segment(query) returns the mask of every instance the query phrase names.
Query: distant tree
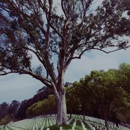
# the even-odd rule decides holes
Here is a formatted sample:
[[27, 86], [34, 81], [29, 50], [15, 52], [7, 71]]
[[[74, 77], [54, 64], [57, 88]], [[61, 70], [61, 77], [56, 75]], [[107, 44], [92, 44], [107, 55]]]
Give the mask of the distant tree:
[[13, 116], [9, 115], [5, 115], [0, 121], [0, 125], [4, 125], [4, 128], [9, 122], [13, 121]]
[[[58, 12], [53, 0], [0, 0], [0, 66], [0, 75], [6, 75], [12, 73], [27, 74], [40, 81], [48, 87], [53, 88], [57, 104], [57, 119], [56, 124], [58, 125], [67, 123], [66, 102], [64, 83], [64, 75], [69, 65], [73, 59], [80, 59], [83, 54], [87, 51], [94, 50], [98, 50], [107, 53], [113, 52], [121, 49], [125, 49], [129, 47], [128, 40], [126, 39], [130, 34], [129, 18], [124, 16], [125, 11], [129, 15], [129, 9], [125, 6], [130, 4], [130, 0], [103, 0], [102, 4], [98, 6], [96, 10], [92, 12], [91, 10], [91, 6], [94, 2], [94, 0], [60, 0], [60, 5], [56, 5], [61, 9], [60, 11], [61, 13]], [[39, 61], [39, 66], [33, 66], [33, 58], [36, 57]], [[122, 40], [122, 36], [126, 38]]]
[[19, 106], [19, 102], [15, 100], [13, 100], [11, 104], [9, 104], [5, 102], [4, 101], [1, 105], [0, 103], [0, 125], [5, 125], [9, 123], [11, 121], [13, 121], [17, 113], [18, 108]]
[[17, 117], [19, 119], [27, 118], [26, 117], [26, 111], [28, 108], [29, 107], [33, 105], [33, 104], [39, 102], [37, 101], [41, 101], [48, 98], [48, 95], [53, 94], [53, 89], [52, 89], [48, 87], [45, 86], [43, 87], [37, 91], [35, 95], [31, 98], [27, 100], [21, 102], [18, 110]]
[[77, 95], [77, 97], [79, 100], [81, 106], [81, 110], [83, 117], [83, 121], [85, 121], [85, 116], [87, 113], [88, 111], [88, 113], [92, 111], [93, 111], [93, 106], [94, 108], [93, 103], [93, 95], [91, 86], [89, 84], [90, 80], [91, 82], [91, 77], [88, 75], [86, 75], [85, 78], [81, 78], [79, 81], [77, 85], [75, 83], [74, 86], [76, 85], [76, 91], [75, 95]]
[[[43, 100], [48, 98], [48, 95], [53, 94], [53, 89], [45, 86], [43, 87], [37, 91], [37, 94], [33, 96], [34, 97], [30, 100], [33, 100], [33, 103]], [[32, 105], [32, 104], [31, 103], [31, 105]]]
[[17, 113], [17, 119], [22, 119], [26, 118], [26, 111], [29, 106], [28, 107], [27, 100], [25, 100], [21, 102], [20, 105], [20, 106]]
[[26, 111], [27, 118], [28, 117], [32, 117], [36, 116], [41, 115], [53, 114], [56, 113], [56, 104], [55, 100], [54, 95], [49, 95], [49, 97], [48, 98], [43, 100], [44, 101], [39, 101], [33, 104], [29, 107], [28, 108]]
[[76, 85], [73, 85], [77, 83], [78, 82], [74, 82], [72, 86], [71, 87], [67, 87], [66, 90], [67, 94], [66, 95], [67, 109], [68, 114], [70, 114], [69, 120], [72, 116], [72, 114], [77, 114], [81, 109], [81, 105], [79, 101], [79, 97], [75, 94], [77, 93], [76, 90], [77, 92]]
[[64, 86], [67, 87], [71, 87], [72, 85], [73, 84], [69, 82], [65, 82]]
[[12, 114], [15, 119], [19, 108], [20, 102], [15, 100], [14, 99], [10, 105], [9, 104], [8, 111], [8, 115], [12, 116]]
[[0, 119], [2, 119], [6, 114], [7, 116], [8, 112], [9, 104], [5, 102], [4, 101], [1, 105], [0, 103]]

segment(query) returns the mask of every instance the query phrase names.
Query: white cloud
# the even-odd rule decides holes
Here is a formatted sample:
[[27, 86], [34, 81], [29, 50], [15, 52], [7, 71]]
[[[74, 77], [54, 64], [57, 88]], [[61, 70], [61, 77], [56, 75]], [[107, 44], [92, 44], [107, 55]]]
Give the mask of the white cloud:
[[107, 54], [104, 53], [99, 51], [94, 51], [86, 53], [82, 57], [80, 60], [73, 60], [68, 68], [68, 69], [65, 76], [65, 80], [71, 82], [75, 82], [73, 81], [78, 80], [88, 74], [93, 70], [102, 70], [102, 69], [106, 71], [106, 70], [111, 69], [117, 68], [115, 69], [117, 69], [121, 63], [125, 62], [126, 63], [130, 63], [130, 57], [129, 59], [130, 51], [130, 47], [129, 49], [124, 51], [125, 50], [118, 51], [113, 53]]

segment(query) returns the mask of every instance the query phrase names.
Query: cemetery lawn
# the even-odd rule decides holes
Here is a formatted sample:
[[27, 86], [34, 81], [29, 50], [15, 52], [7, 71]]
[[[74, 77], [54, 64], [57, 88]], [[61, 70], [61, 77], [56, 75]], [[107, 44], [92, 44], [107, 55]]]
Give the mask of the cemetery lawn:
[[[50, 129], [51, 130], [59, 130], [60, 128], [60, 126], [61, 126], [63, 130], [72, 130], [72, 126], [74, 125], [61, 125], [59, 126], [54, 125], [49, 127]], [[80, 125], [76, 125], [75, 130], [83, 130], [82, 126]]]

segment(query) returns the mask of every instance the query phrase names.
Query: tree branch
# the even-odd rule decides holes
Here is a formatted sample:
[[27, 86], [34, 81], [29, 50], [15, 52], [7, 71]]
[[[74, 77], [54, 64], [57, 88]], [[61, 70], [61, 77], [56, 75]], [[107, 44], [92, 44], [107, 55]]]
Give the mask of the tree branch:
[[53, 82], [56, 84], [56, 76], [54, 72], [53, 67], [52, 67], [50, 62], [49, 59], [50, 59], [49, 56], [49, 50], [48, 52], [50, 44], [49, 41], [50, 43], [50, 31], [51, 23], [50, 25], [51, 15], [52, 7], [51, 3], [52, 5], [51, 0], [48, 0], [49, 4], [49, 12], [45, 11], [46, 15], [47, 23], [47, 31], [46, 44], [46, 53], [45, 54], [46, 58], [45, 58], [47, 65], [47, 69], [48, 67], [47, 71], [50, 76], [51, 77]]
[[36, 79], [37, 79], [47, 86], [52, 88], [53, 85], [51, 80], [49, 80], [49, 79], [39, 75], [35, 74], [30, 71], [24, 70], [25, 69], [20, 69], [18, 70], [10, 70], [9, 72], [3, 71], [1, 72], [4, 72], [0, 74], [0, 76], [2, 76], [7, 75], [12, 73], [23, 74], [27, 74], [31, 76]]
[[63, 1], [65, 0], [61, 0], [61, 7], [65, 15], [66, 19], [68, 19], [67, 15], [64, 8]]
[[21, 72], [20, 70], [19, 74], [26, 74], [30, 75], [35, 78], [39, 80], [43, 83], [45, 84], [50, 83], [47, 85], [51, 84], [51, 80], [49, 80], [49, 79], [44, 77], [40, 75], [38, 75], [26, 70], [22, 70], [21, 68]]
[[130, 46], [130, 45], [128, 46], [127, 46], [124, 48], [118, 48], [114, 50], [110, 51], [106, 51], [98, 48], [87, 48], [83, 51], [81, 52], [79, 56], [77, 56], [73, 57], [74, 53], [75, 52], [71, 53], [71, 54], [66, 63], [65, 64], [65, 70], [66, 70], [71, 61], [71, 60], [76, 59], [81, 59], [82, 55], [87, 51], [92, 50], [98, 50], [103, 52], [107, 54], [118, 51], [124, 49], [129, 48]]
[[1, 71], [4, 73], [0, 73], [0, 77], [1, 76], [7, 75], [13, 73], [19, 73], [15, 71], [5, 72], [7, 71]]

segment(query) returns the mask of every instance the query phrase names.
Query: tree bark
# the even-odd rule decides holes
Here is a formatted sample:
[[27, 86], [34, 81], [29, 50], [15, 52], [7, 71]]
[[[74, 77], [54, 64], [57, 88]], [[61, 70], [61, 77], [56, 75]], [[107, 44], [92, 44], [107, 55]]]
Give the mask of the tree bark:
[[108, 119], [106, 115], [105, 118], [105, 124], [106, 130], [109, 130], [108, 123]]
[[57, 102], [57, 114], [56, 125], [68, 124], [67, 123], [67, 115], [66, 102], [66, 98], [64, 90], [63, 92], [61, 92], [63, 91], [59, 92], [59, 95], [57, 99], [56, 98]]
[[70, 113], [70, 117], [69, 115], [68, 122], [72, 117], [72, 113]]
[[64, 70], [61, 70], [58, 77], [57, 92], [57, 94], [55, 94], [56, 98], [57, 106], [57, 116], [56, 125], [68, 124], [67, 123], [67, 115], [66, 100], [66, 92], [64, 86]]

